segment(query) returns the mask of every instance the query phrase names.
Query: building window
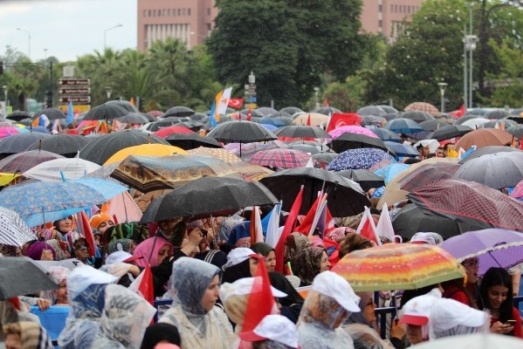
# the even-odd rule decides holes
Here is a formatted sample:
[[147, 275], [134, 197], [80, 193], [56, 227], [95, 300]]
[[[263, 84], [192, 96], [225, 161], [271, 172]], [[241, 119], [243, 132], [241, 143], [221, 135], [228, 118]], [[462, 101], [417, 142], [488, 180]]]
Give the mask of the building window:
[[177, 13], [178, 11], [178, 16], [181, 16], [181, 10], [179, 7], [178, 9]]
[[210, 16], [211, 16], [211, 8], [207, 8], [207, 15]]
[[381, 19], [378, 21], [378, 25], [381, 32], [382, 31], [383, 25], [383, 21]]
[[383, 4], [379, 4], [378, 9], [379, 13], [382, 13], [383, 12], [382, 5]]
[[147, 10], [143, 10], [143, 17], [146, 17], [147, 15]]
[[191, 16], [191, 10], [192, 9], [188, 8], [188, 16]]

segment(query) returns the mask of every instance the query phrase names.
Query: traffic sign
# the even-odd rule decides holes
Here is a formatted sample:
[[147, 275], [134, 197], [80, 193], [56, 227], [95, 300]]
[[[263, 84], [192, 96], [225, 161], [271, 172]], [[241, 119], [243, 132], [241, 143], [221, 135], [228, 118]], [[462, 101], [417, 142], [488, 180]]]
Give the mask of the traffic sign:
[[70, 102], [80, 104], [89, 104], [91, 101], [90, 96], [62, 96], [58, 99], [60, 103], [68, 103]]
[[90, 93], [90, 88], [86, 87], [88, 88], [60, 88], [59, 90], [59, 94], [66, 95], [89, 95]]
[[64, 86], [88, 86], [90, 83], [90, 79], [59, 79], [59, 85]]

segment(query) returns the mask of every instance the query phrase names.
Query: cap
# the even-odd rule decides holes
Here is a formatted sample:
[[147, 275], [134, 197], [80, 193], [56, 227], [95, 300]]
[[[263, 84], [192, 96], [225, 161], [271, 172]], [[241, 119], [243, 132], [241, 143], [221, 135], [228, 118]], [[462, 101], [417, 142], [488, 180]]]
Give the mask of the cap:
[[410, 243], [418, 244], [422, 244], [437, 245], [444, 241], [440, 234], [433, 232], [416, 232], [418, 233], [414, 234], [410, 240]]
[[227, 262], [224, 266], [224, 268], [227, 268], [238, 264], [248, 259], [252, 256], [257, 256], [255, 252], [250, 249], [251, 248], [238, 247], [230, 251], [227, 257]]
[[122, 263], [128, 263], [144, 257], [134, 256], [129, 253], [125, 251], [116, 251], [107, 256], [107, 257], [105, 261], [106, 264]]
[[108, 214], [104, 213], [98, 213], [100, 214], [93, 215], [89, 222], [90, 226], [95, 229], [99, 229], [98, 228], [102, 222], [109, 221], [113, 221], [113, 220]]
[[360, 297], [355, 294], [350, 284], [344, 278], [333, 272], [329, 271], [324, 271], [315, 277], [312, 284], [311, 289], [316, 291], [324, 295], [334, 298], [342, 307], [351, 312], [360, 312], [359, 303]]
[[454, 299], [440, 298], [433, 305], [430, 314], [431, 325], [434, 331], [437, 332], [445, 331], [453, 328], [459, 325], [470, 327], [479, 327], [485, 324], [487, 317], [485, 312], [472, 308], [460, 302], [453, 300]]
[[292, 321], [281, 315], [267, 315], [262, 320], [252, 331], [247, 332], [243, 332], [239, 335], [241, 339], [249, 342], [253, 342], [265, 340], [271, 340], [285, 345], [292, 348], [297, 348], [298, 346], [296, 326]]
[[[238, 295], [238, 296], [250, 294], [256, 277], [249, 277], [240, 279], [232, 283], [224, 283], [220, 288], [220, 299], [224, 302], [230, 297], [234, 295]], [[287, 297], [287, 294], [271, 286], [271, 290], [273, 297], [280, 298]]]
[[402, 315], [399, 322], [411, 325], [420, 326], [427, 324], [429, 321], [430, 312], [434, 303], [439, 299], [441, 299], [441, 293], [439, 289], [435, 288], [428, 293], [411, 299], [403, 306], [402, 311]]

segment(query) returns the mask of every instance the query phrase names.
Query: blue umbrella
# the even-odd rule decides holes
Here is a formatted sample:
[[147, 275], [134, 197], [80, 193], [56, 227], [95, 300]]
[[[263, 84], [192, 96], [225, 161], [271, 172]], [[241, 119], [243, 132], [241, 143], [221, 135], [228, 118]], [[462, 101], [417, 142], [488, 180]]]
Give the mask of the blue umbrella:
[[377, 135], [381, 140], [385, 141], [389, 141], [393, 142], [402, 143], [403, 141], [400, 136], [396, 133], [387, 129], [382, 128], [373, 126], [368, 126], [367, 128], [369, 129]]
[[357, 149], [351, 149], [341, 153], [333, 160], [328, 164], [328, 170], [339, 171], [353, 169], [368, 169], [374, 165], [384, 160], [388, 160], [394, 162], [394, 158], [383, 150], [375, 148], [361, 148]]
[[402, 118], [399, 118], [388, 121], [384, 128], [392, 131], [398, 133], [410, 134], [419, 132], [424, 131], [423, 127], [416, 122], [410, 119]]
[[385, 184], [387, 184], [398, 175], [402, 172], [406, 170], [411, 166], [406, 164], [400, 163], [393, 163], [381, 168], [373, 173], [384, 178]]
[[34, 182], [27, 184], [21, 184], [5, 188], [0, 193], [0, 206], [10, 209], [18, 213], [28, 226], [32, 227], [63, 218], [69, 215], [80, 211], [84, 208], [89, 207], [93, 205], [105, 203], [115, 196], [127, 190], [127, 188], [112, 181], [98, 178], [83, 178], [64, 182]]
[[389, 141], [385, 141], [384, 143], [390, 151], [396, 154], [397, 156], [402, 157], [416, 157], [420, 155], [418, 151], [413, 147], [411, 145], [398, 143]]

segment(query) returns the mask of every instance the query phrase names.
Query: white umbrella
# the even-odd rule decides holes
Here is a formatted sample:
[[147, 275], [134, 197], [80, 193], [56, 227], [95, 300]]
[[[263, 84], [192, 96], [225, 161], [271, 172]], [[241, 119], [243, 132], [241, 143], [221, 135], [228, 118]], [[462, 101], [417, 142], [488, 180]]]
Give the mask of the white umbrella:
[[26, 242], [38, 239], [33, 232], [17, 213], [4, 207], [0, 207], [0, 244], [12, 246], [22, 246]]
[[476, 348], [474, 349], [492, 348], [515, 349], [521, 349], [523, 342], [521, 339], [514, 337], [488, 333], [477, 333], [475, 334], [471, 334], [447, 337], [432, 341], [425, 342], [421, 344], [412, 346], [412, 348], [419, 349], [446, 349], [450, 348], [457, 349]]
[[462, 123], [461, 125], [470, 127], [474, 129], [481, 128], [483, 127], [481, 126], [491, 121], [490, 120], [485, 118], [483, 118], [479, 117], [477, 118], [470, 119]]
[[44, 181], [59, 181], [82, 178], [87, 174], [99, 169], [101, 166], [93, 162], [78, 158], [62, 158], [44, 162], [26, 171], [22, 175], [26, 177]]

